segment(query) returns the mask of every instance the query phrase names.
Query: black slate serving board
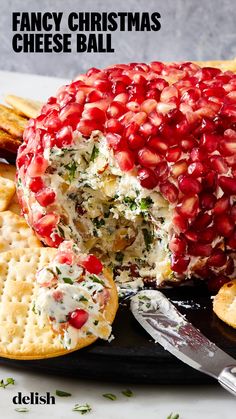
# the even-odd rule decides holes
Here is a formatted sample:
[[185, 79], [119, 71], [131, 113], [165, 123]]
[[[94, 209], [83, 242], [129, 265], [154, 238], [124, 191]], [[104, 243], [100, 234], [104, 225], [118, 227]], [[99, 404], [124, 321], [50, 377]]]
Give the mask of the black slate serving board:
[[[61, 357], [44, 360], [28, 361], [17, 361], [0, 358], [0, 364], [39, 371], [44, 373], [66, 375], [84, 378], [122, 382], [169, 384], [186, 384], [213, 383], [213, 379], [189, 367], [164, 350], [160, 345], [155, 343], [136, 321], [129, 309], [129, 303], [121, 304], [113, 328], [115, 339], [110, 343], [99, 341], [85, 349]], [[231, 355], [236, 358], [236, 331], [219, 320], [212, 311], [212, 302], [209, 295], [204, 287], [180, 287], [163, 291], [174, 303], [179, 310], [198, 328], [211, 340]]]

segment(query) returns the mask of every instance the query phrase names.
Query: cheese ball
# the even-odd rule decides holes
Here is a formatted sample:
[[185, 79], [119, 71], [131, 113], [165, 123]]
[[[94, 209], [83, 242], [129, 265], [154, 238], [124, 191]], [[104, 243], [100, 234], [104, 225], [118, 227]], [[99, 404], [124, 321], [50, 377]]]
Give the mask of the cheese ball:
[[214, 287], [233, 276], [235, 270], [236, 228], [236, 74], [209, 67], [202, 68], [191, 62], [166, 64], [159, 62], [147, 63], [118, 64], [102, 70], [93, 68], [59, 90], [55, 97], [50, 97], [37, 118], [31, 119], [24, 133], [24, 142], [19, 150], [17, 159], [18, 179], [17, 184], [19, 200], [26, 219], [43, 242], [49, 246], [58, 246], [64, 240], [73, 240], [83, 252], [92, 253], [99, 257], [105, 265], [113, 269], [115, 279], [121, 286], [138, 287], [147, 284], [155, 286], [168, 282], [180, 282], [193, 277], [210, 280]]

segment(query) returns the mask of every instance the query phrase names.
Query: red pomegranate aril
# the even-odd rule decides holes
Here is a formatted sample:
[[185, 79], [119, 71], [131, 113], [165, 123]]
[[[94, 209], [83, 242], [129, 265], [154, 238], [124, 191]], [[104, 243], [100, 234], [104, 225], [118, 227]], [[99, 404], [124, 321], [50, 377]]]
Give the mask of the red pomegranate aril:
[[197, 144], [195, 139], [194, 138], [194, 137], [189, 136], [189, 137], [182, 139], [180, 143], [181, 149], [185, 152], [187, 152], [193, 149], [196, 145]]
[[218, 275], [220, 276], [214, 276], [208, 280], [207, 285], [209, 290], [212, 294], [216, 294], [224, 284], [228, 283], [230, 280], [230, 278], [226, 276], [222, 275]]
[[123, 149], [127, 148], [127, 143], [126, 141], [121, 135], [113, 133], [107, 133], [106, 135], [106, 139], [109, 146], [115, 151], [119, 151]]
[[123, 127], [121, 123], [116, 119], [114, 118], [110, 118], [112, 119], [107, 120], [105, 124], [105, 126], [106, 132], [111, 133], [120, 134], [122, 133], [124, 128]]
[[185, 160], [181, 160], [175, 163], [175, 164], [171, 166], [171, 173], [174, 178], [180, 177], [179, 176], [187, 171], [187, 164]]
[[[91, 103], [96, 102], [102, 99], [103, 96], [102, 93], [97, 90], [92, 90], [94, 91], [89, 92], [86, 98], [86, 103]], [[81, 103], [82, 95], [79, 102], [78, 98], [78, 94], [77, 93], [76, 100], [79, 103]], [[84, 102], [82, 99], [82, 103]]]
[[128, 138], [128, 143], [129, 147], [133, 150], [142, 148], [145, 144], [145, 138], [137, 134], [131, 134]]
[[27, 172], [30, 177], [35, 177], [42, 176], [45, 172], [48, 166], [48, 162], [44, 157], [39, 155], [35, 155], [35, 156], [31, 161], [31, 162], [28, 167]]
[[157, 101], [153, 99], [148, 99], [144, 101], [141, 105], [141, 110], [147, 113], [148, 114], [149, 114], [156, 109], [157, 103]]
[[197, 196], [193, 196], [189, 197], [184, 197], [181, 202], [177, 205], [177, 209], [180, 214], [186, 217], [193, 218], [195, 217], [199, 209], [199, 200]]
[[206, 118], [203, 118], [200, 126], [196, 128], [195, 133], [195, 134], [200, 135], [198, 134], [210, 133], [214, 132], [216, 127], [214, 121], [210, 120]]
[[83, 110], [83, 106], [80, 104], [73, 102], [75, 103], [70, 103], [63, 107], [59, 115], [60, 118], [62, 122], [63, 122], [70, 118], [75, 116], [77, 119], [77, 123], [78, 121], [78, 119], [81, 115]]
[[232, 234], [227, 238], [226, 242], [227, 246], [231, 248], [232, 249], [236, 250], [236, 230], [234, 230]]
[[236, 179], [235, 179], [228, 177], [225, 176], [221, 176], [219, 179], [219, 185], [224, 192], [229, 195], [236, 195]]
[[200, 207], [205, 210], [212, 210], [210, 209], [214, 208], [216, 201], [216, 197], [212, 194], [203, 192], [200, 196]]
[[229, 257], [226, 264], [225, 270], [225, 274], [227, 275], [231, 275], [233, 274], [235, 269], [234, 264], [234, 260], [230, 257]]
[[159, 154], [158, 154], [154, 151], [146, 147], [145, 147], [138, 151], [138, 160], [141, 166], [145, 167], [149, 167], [156, 166], [160, 161], [161, 160]]
[[225, 95], [225, 91], [223, 87], [217, 86], [216, 87], [208, 88], [203, 90], [203, 96], [209, 97], [213, 96], [214, 97], [223, 97]]
[[199, 238], [199, 236], [197, 232], [192, 229], [190, 229], [186, 231], [184, 235], [187, 240], [190, 241], [196, 242]]
[[160, 190], [166, 200], [167, 200], [171, 203], [173, 203], [177, 201], [178, 197], [178, 190], [175, 185], [168, 181], [163, 183], [160, 186]]
[[174, 253], [180, 255], [180, 254], [184, 254], [186, 250], [187, 245], [185, 240], [183, 237], [177, 236], [173, 236], [170, 241], [169, 245], [169, 249]]
[[179, 273], [180, 274], [186, 271], [190, 261], [190, 257], [189, 256], [179, 255], [172, 254], [171, 257], [171, 269], [175, 272]]
[[230, 202], [228, 196], [223, 195], [222, 197], [218, 199], [213, 210], [215, 214], [219, 214], [224, 213], [228, 210]]
[[124, 114], [126, 111], [126, 106], [122, 103], [123, 102], [113, 101], [110, 105], [107, 111], [108, 116], [113, 118], [117, 118]]
[[200, 212], [197, 216], [193, 224], [193, 228], [197, 230], [197, 231], [201, 231], [205, 229], [205, 228], [211, 224], [212, 220], [212, 216], [206, 212]]
[[[51, 115], [45, 120], [44, 125], [50, 133], [51, 132], [55, 132], [59, 129], [61, 128], [62, 124], [61, 120], [58, 117], [58, 116]], [[58, 112], [54, 113], [57, 114], [57, 113]]]
[[202, 179], [202, 183], [203, 189], [210, 191], [215, 191], [215, 190], [217, 186], [217, 175], [215, 171], [209, 171]]
[[153, 170], [149, 168], [142, 168], [138, 170], [138, 178], [140, 182], [141, 186], [147, 189], [153, 189], [157, 186], [158, 182], [157, 176]]
[[218, 144], [220, 140], [219, 136], [212, 134], [207, 133], [203, 134], [200, 140], [200, 146], [202, 146], [204, 150], [205, 150], [210, 153], [214, 152], [218, 147]]
[[125, 172], [127, 172], [133, 169], [134, 167], [134, 157], [132, 152], [128, 150], [123, 150], [125, 151], [120, 151], [116, 153], [116, 159], [121, 170]]
[[173, 217], [173, 224], [177, 233], [184, 233], [188, 228], [188, 220], [181, 215], [180, 215], [176, 213]]
[[176, 87], [172, 85], [173, 86], [168, 86], [163, 89], [161, 93], [160, 98], [161, 102], [168, 102], [172, 101], [173, 97], [178, 98], [179, 93], [177, 88]]
[[98, 130], [102, 130], [103, 128], [102, 124], [101, 124], [97, 121], [82, 119], [81, 119], [76, 128], [80, 133], [86, 137], [89, 137], [93, 131]]
[[215, 216], [215, 225], [218, 232], [218, 233], [224, 237], [229, 237], [233, 231], [234, 229], [234, 223], [231, 217], [227, 214], [220, 214]]
[[223, 174], [227, 173], [228, 169], [228, 167], [224, 159], [220, 156], [212, 156], [210, 159], [210, 163], [212, 168], [219, 174]]
[[44, 183], [41, 177], [34, 177], [30, 179], [29, 184], [29, 188], [32, 192], [36, 193], [41, 190], [44, 186]]
[[205, 228], [202, 232], [201, 230], [201, 235], [198, 237], [200, 237], [200, 241], [204, 243], [211, 243], [215, 240], [217, 236], [217, 232], [214, 226], [212, 226]]
[[201, 96], [201, 91], [197, 88], [192, 88], [185, 91], [185, 92], [181, 98], [181, 101], [189, 103], [191, 105], [195, 105], [195, 104], [199, 99]]
[[225, 253], [222, 249], [214, 249], [212, 253], [208, 259], [207, 262], [209, 266], [214, 267], [221, 267], [225, 265], [227, 260], [227, 257]]
[[162, 180], [162, 181], [167, 179], [169, 173], [169, 169], [167, 163], [165, 161], [161, 161], [161, 162], [157, 164], [154, 170], [158, 178], [158, 180]]
[[183, 175], [178, 178], [178, 184], [181, 191], [183, 193], [186, 195], [193, 195], [198, 194], [201, 190], [201, 185], [199, 181], [189, 176]]
[[101, 273], [103, 269], [103, 265], [97, 257], [91, 254], [92, 255], [89, 255], [83, 260], [79, 263], [90, 273], [93, 274], [97, 274], [97, 275]]
[[176, 162], [180, 157], [182, 153], [181, 149], [177, 146], [176, 146], [169, 148], [166, 154], [166, 160], [169, 162]]
[[188, 250], [189, 248], [189, 254], [193, 256], [199, 256], [206, 257], [210, 256], [210, 255], [212, 251], [212, 246], [209, 244], [193, 243], [189, 243]]
[[198, 162], [194, 162], [188, 166], [188, 170], [187, 170], [189, 174], [190, 175], [197, 178], [202, 176], [205, 170], [205, 169], [202, 163]]
[[36, 231], [40, 236], [45, 237], [50, 237], [51, 234], [56, 227], [60, 219], [60, 218], [57, 214], [53, 213], [49, 213], [44, 216], [38, 221], [34, 224], [34, 227]]
[[100, 123], [100, 124], [104, 124], [105, 120], [106, 120], [106, 116], [104, 111], [96, 107], [92, 107], [88, 109], [84, 109], [83, 113], [82, 114], [82, 118], [88, 120], [96, 121]]
[[234, 222], [236, 222], [236, 204], [234, 204], [231, 208], [230, 214]]
[[168, 147], [168, 143], [159, 137], [155, 136], [156, 137], [150, 137], [147, 141], [147, 145], [159, 152], [159, 153], [163, 154], [167, 151]]
[[102, 92], [107, 92], [110, 88], [111, 84], [109, 80], [97, 80], [94, 82], [94, 86], [97, 87], [95, 88]]
[[45, 207], [52, 204], [55, 200], [56, 196], [56, 193], [50, 188], [44, 188], [35, 194], [35, 197], [39, 204], [43, 207]]
[[190, 154], [190, 157], [193, 162], [200, 161], [201, 161], [205, 160], [206, 156], [206, 152], [200, 148], [194, 147], [196, 148], [193, 148]]
[[153, 136], [155, 136], [157, 132], [157, 127], [156, 127], [150, 123], [147, 122], [142, 125], [141, 125], [140, 129], [140, 133], [146, 137]]
[[81, 309], [77, 309], [70, 313], [69, 312], [68, 318], [68, 322], [70, 325], [71, 326], [77, 329], [81, 329], [87, 321], [89, 317], [89, 315], [85, 310]]
[[65, 126], [59, 130], [56, 134], [56, 143], [57, 147], [61, 148], [64, 146], [71, 144], [72, 140], [72, 128], [69, 126]]

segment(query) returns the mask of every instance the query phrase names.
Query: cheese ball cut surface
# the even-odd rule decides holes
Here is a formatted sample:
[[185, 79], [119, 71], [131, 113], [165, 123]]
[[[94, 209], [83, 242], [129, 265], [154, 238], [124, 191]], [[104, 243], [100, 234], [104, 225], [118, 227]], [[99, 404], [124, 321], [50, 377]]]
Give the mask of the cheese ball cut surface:
[[229, 278], [235, 273], [234, 254], [236, 247], [236, 176], [236, 75], [232, 72], [209, 67], [202, 68], [191, 62], [166, 64], [155, 62], [148, 64], [140, 63], [120, 64], [101, 70], [94, 68], [59, 90], [56, 96], [49, 98], [36, 119], [30, 121], [24, 135], [24, 142], [19, 151], [17, 160], [18, 176], [18, 195], [26, 219], [47, 246], [58, 246], [64, 239], [76, 241], [82, 252], [94, 253], [106, 265], [112, 267], [116, 281], [129, 286], [141, 286], [145, 283], [157, 285], [165, 281], [180, 281], [193, 276], [213, 281], [222, 276]]

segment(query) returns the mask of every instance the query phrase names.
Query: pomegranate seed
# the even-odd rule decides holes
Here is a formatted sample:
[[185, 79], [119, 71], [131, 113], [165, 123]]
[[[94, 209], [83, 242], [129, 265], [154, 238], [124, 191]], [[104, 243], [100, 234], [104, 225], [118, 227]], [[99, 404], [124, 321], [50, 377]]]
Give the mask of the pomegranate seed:
[[[186, 152], [187, 152], [193, 149], [196, 145], [197, 144], [195, 139], [190, 136], [191, 137], [184, 138], [186, 139], [181, 140], [180, 145], [183, 151]], [[178, 134], [180, 133], [178, 132], [177, 132]]]
[[134, 167], [134, 157], [131, 151], [127, 150], [125, 151], [120, 151], [116, 153], [116, 159], [121, 170], [126, 172], [132, 170]]
[[86, 137], [89, 137], [93, 131], [97, 130], [101, 130], [103, 128], [101, 124], [100, 123], [96, 121], [90, 120], [81, 119], [79, 123], [77, 124], [76, 128], [80, 133]]
[[108, 116], [112, 118], [117, 118], [124, 114], [126, 112], [126, 108], [124, 104], [122, 102], [114, 101], [110, 104], [110, 105], [107, 111]]
[[160, 153], [163, 154], [167, 151], [168, 147], [167, 143], [162, 139], [159, 137], [150, 137], [147, 141], [147, 145], [154, 149]]
[[185, 272], [188, 266], [190, 261], [190, 257], [186, 256], [182, 256], [176, 255], [172, 254], [174, 255], [171, 255], [171, 268], [173, 271], [181, 274], [181, 273]]
[[210, 159], [210, 163], [212, 168], [219, 174], [223, 174], [227, 173], [228, 169], [228, 167], [225, 161], [222, 157], [218, 156], [212, 156]]
[[100, 123], [100, 124], [104, 124], [105, 120], [106, 120], [106, 116], [104, 111], [96, 107], [92, 107], [88, 109], [84, 109], [83, 113], [82, 114], [82, 118], [88, 120], [96, 121]]
[[230, 257], [229, 257], [226, 264], [225, 271], [226, 275], [232, 275], [234, 272], [235, 267], [234, 266], [234, 260]]
[[39, 155], [35, 155], [35, 156], [31, 161], [30, 166], [29, 164], [27, 172], [30, 177], [35, 177], [42, 176], [45, 172], [48, 166], [48, 161], [43, 157]]
[[35, 197], [38, 202], [41, 206], [45, 207], [51, 204], [55, 201], [56, 195], [54, 191], [50, 188], [44, 188], [35, 194]]
[[66, 122], [68, 125], [72, 125], [73, 127], [74, 128], [78, 122], [78, 120], [82, 113], [83, 109], [82, 105], [78, 103], [69, 103], [63, 108], [62, 109], [59, 115], [60, 118], [62, 122]]
[[102, 92], [107, 92], [110, 88], [111, 85], [109, 81], [107, 80], [97, 80], [94, 82], [94, 86], [97, 87], [95, 88]]
[[217, 177], [216, 172], [212, 171], [210, 171], [203, 177], [202, 182], [203, 189], [210, 191], [215, 191], [217, 184]]
[[197, 232], [193, 230], [190, 229], [186, 231], [185, 234], [185, 238], [190, 241], [196, 242], [198, 240], [199, 236]]
[[200, 238], [201, 242], [207, 243], [211, 243], [215, 240], [217, 236], [217, 232], [215, 228], [212, 226], [207, 228], [202, 231], [201, 230], [201, 234]]
[[203, 209], [208, 210], [212, 210], [210, 209], [214, 208], [216, 201], [216, 197], [212, 194], [203, 192], [200, 196], [200, 207]]
[[115, 134], [122, 134], [123, 130], [123, 126], [122, 125], [117, 119], [113, 118], [107, 120], [105, 124], [106, 132], [114, 133]]
[[51, 132], [55, 132], [59, 129], [61, 128], [62, 123], [60, 119], [58, 118], [57, 113], [56, 111], [55, 113], [51, 115], [45, 120], [44, 125], [50, 133]]
[[157, 128], [153, 125], [150, 123], [143, 123], [145, 124], [141, 125], [140, 129], [140, 133], [146, 137], [153, 136], [155, 136], [157, 132]]
[[227, 260], [227, 257], [224, 251], [220, 249], [214, 249], [211, 255], [208, 259], [207, 262], [209, 266], [216, 267], [220, 267], [225, 265]]
[[119, 151], [125, 148], [127, 144], [125, 139], [120, 135], [111, 133], [107, 133], [109, 134], [106, 134], [106, 139], [108, 143], [109, 146], [115, 151]]
[[133, 150], [142, 148], [143, 147], [145, 143], [145, 139], [141, 136], [137, 134], [131, 134], [128, 138], [128, 143], [129, 147]]
[[158, 180], [163, 180], [167, 179], [169, 172], [169, 171], [167, 163], [163, 161], [163, 162], [158, 163], [154, 170], [158, 178]]
[[200, 148], [194, 147], [196, 148], [193, 148], [190, 154], [191, 160], [194, 162], [199, 161], [203, 161], [205, 159], [206, 155], [205, 151]]
[[191, 195], [198, 194], [201, 190], [201, 185], [199, 181], [195, 179], [190, 177], [190, 176], [183, 175], [178, 178], [179, 189], [180, 187], [181, 192], [185, 194], [186, 195]]
[[221, 176], [219, 179], [219, 185], [223, 191], [227, 194], [231, 195], [231, 194], [235, 195], [236, 193], [236, 179], [230, 178], [231, 177]]
[[97, 257], [91, 254], [92, 255], [88, 255], [80, 264], [90, 273], [95, 274], [99, 274], [101, 273], [103, 269], [103, 265], [102, 264]]
[[181, 160], [177, 162], [172, 166], [171, 167], [171, 173], [174, 178], [180, 177], [179, 176], [187, 171], [187, 163], [183, 160]]
[[175, 231], [178, 233], [185, 232], [188, 228], [188, 223], [187, 219], [178, 214], [175, 214], [173, 218], [173, 224], [175, 227]]
[[171, 203], [177, 202], [176, 201], [178, 197], [178, 190], [175, 185], [170, 182], [167, 181], [167, 182], [161, 184], [160, 186], [160, 190], [166, 200], [167, 200]]
[[158, 183], [158, 180], [156, 175], [152, 169], [148, 168], [143, 168], [138, 170], [138, 178], [140, 182], [141, 186], [142, 186], [147, 189], [152, 189], [156, 187]]
[[206, 133], [204, 133], [200, 140], [200, 144], [207, 152], [211, 153], [215, 151], [218, 147], [218, 144], [220, 140], [219, 136], [211, 134]]
[[192, 196], [190, 197], [184, 197], [181, 203], [178, 204], [177, 207], [178, 212], [182, 215], [190, 218], [194, 218], [198, 211], [199, 207], [199, 200], [197, 196]]
[[231, 213], [230, 214], [232, 218], [234, 221], [235, 223], [236, 221], [236, 205], [234, 204], [231, 208]]
[[41, 178], [42, 177], [33, 177], [35, 178], [31, 178], [29, 182], [29, 187], [32, 192], [36, 193], [41, 190], [44, 186], [44, 184]]
[[209, 225], [211, 224], [212, 220], [212, 216], [209, 214], [205, 212], [200, 212], [197, 216], [193, 224], [193, 226], [196, 230], [200, 231], [204, 229]]
[[171, 251], [172, 252], [179, 255], [180, 254], [184, 254], [186, 250], [186, 242], [184, 238], [179, 236], [173, 236], [170, 241], [169, 246], [169, 248]]
[[225, 91], [223, 87], [218, 86], [216, 87], [208, 88], [203, 90], [203, 96], [209, 97], [213, 96], [218, 97], [223, 97], [225, 95]]
[[214, 276], [208, 280], [207, 284], [209, 291], [213, 294], [219, 293], [218, 292], [222, 286], [230, 281], [230, 280], [231, 279], [226, 276], [221, 275], [219, 276]]
[[77, 329], [81, 329], [82, 327], [87, 321], [89, 317], [88, 313], [85, 310], [81, 309], [77, 309], [70, 313], [69, 312], [68, 319], [69, 325]]
[[160, 161], [160, 156], [154, 151], [146, 147], [145, 147], [138, 151], [138, 160], [141, 165], [145, 167], [151, 167], [157, 165]]
[[132, 122], [125, 128], [124, 132], [124, 136], [127, 138], [132, 135], [137, 134], [139, 130], [139, 126], [136, 122]]
[[[91, 103], [96, 102], [102, 99], [102, 93], [96, 90], [92, 90], [94, 91], [89, 92], [86, 98], [86, 103]], [[84, 99], [85, 97], [84, 93], [79, 97], [77, 92], [76, 98], [76, 102], [82, 104], [84, 103]]]
[[153, 99], [148, 99], [144, 101], [141, 105], [141, 110], [147, 113], [148, 114], [155, 110], [157, 105], [157, 101]]
[[215, 205], [214, 209], [214, 213], [217, 214], [225, 213], [228, 210], [230, 202], [229, 203], [229, 198], [227, 196], [223, 195], [222, 197], [218, 199]]
[[228, 238], [226, 242], [228, 247], [232, 248], [232, 249], [236, 250], [236, 230], [233, 231], [233, 232]]
[[189, 165], [187, 170], [189, 174], [190, 175], [197, 178], [202, 176], [205, 170], [204, 166], [199, 162], [198, 161]]
[[166, 158], [168, 162], [176, 162], [180, 157], [182, 152], [180, 148], [178, 146], [174, 146], [174, 147], [169, 148], [166, 154]]
[[229, 215], [225, 214], [220, 214], [215, 216], [215, 225], [219, 234], [225, 237], [229, 237], [233, 231], [234, 227], [234, 223], [232, 219]]
[[34, 224], [34, 227], [37, 233], [42, 237], [50, 237], [51, 234], [56, 227], [60, 219], [60, 218], [57, 214], [53, 213], [49, 213], [44, 216], [38, 221]]
[[201, 95], [201, 91], [199, 89], [195, 88], [191, 88], [186, 91], [181, 98], [181, 101], [189, 103], [191, 106], [196, 104], [195, 103], [200, 99]]
[[199, 256], [206, 257], [210, 256], [211, 252], [212, 252], [212, 248], [210, 244], [193, 243], [189, 243], [189, 247], [188, 245], [189, 250], [189, 254], [195, 256]]
[[59, 130], [56, 134], [56, 143], [57, 147], [61, 148], [67, 145], [71, 144], [72, 140], [72, 128], [69, 126], [64, 126], [63, 128]]
[[163, 89], [160, 96], [160, 100], [163, 102], [167, 102], [171, 101], [173, 97], [179, 98], [178, 97], [179, 93], [176, 87], [172, 85], [173, 86], [168, 86]]

